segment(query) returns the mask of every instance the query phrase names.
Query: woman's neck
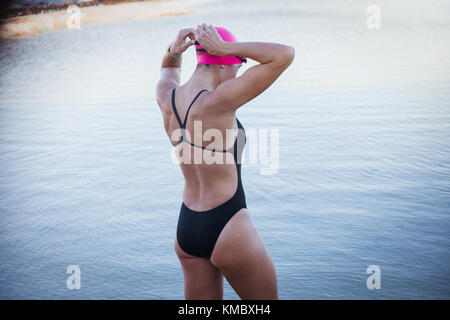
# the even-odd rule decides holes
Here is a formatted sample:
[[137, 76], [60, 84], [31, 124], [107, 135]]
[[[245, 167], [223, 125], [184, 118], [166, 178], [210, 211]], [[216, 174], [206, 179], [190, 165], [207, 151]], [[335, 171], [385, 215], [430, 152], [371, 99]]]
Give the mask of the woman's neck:
[[191, 88], [204, 89], [213, 90], [220, 85], [220, 79], [218, 75], [212, 70], [207, 69], [206, 67], [202, 67], [195, 70], [191, 77], [186, 84], [188, 86]]

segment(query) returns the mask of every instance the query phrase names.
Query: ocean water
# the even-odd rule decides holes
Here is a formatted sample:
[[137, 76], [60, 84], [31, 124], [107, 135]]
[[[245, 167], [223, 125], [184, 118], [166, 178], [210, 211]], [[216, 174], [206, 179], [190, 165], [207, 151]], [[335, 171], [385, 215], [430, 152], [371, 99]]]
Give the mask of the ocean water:
[[[290, 1], [230, 0], [196, 6], [192, 15], [159, 18], [155, 20], [104, 25], [82, 25], [81, 30], [61, 30], [32, 37], [0, 41], [0, 299], [183, 299], [183, 278], [173, 245], [183, 184], [181, 170], [170, 160], [171, 149], [154, 96], [162, 54], [179, 29], [205, 23], [231, 28], [241, 41], [262, 41], [286, 43], [296, 48], [296, 60], [271, 88], [237, 111], [246, 130], [279, 130], [278, 170], [267, 176], [260, 173], [267, 163], [243, 164], [242, 175], [249, 211], [275, 262], [281, 299], [450, 299], [450, 252], [450, 4], [443, 0], [417, 2], [376, 0], [381, 12], [380, 30], [367, 28], [367, 8], [373, 1], [358, 0]], [[66, 288], [67, 266], [78, 265], [81, 271], [81, 290]], [[369, 265], [378, 265], [381, 271], [381, 288], [369, 290], [366, 285]], [[196, 66], [192, 48], [184, 55], [182, 81], [186, 81]], [[225, 283], [224, 299], [239, 299], [230, 286]], [[251, 60], [242, 71], [255, 64]]]

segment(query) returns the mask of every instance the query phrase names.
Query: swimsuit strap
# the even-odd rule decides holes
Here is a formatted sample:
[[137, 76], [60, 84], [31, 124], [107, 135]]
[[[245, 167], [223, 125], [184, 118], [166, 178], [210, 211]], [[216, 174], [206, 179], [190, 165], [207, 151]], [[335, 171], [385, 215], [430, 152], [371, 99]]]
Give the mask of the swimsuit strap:
[[[178, 112], [177, 111], [175, 103], [175, 93], [176, 87], [172, 91], [172, 108], [180, 127], [182, 130], [182, 136], [180, 140], [175, 146], [181, 143], [183, 140], [187, 142], [192, 146], [215, 152], [233, 152], [235, 160], [237, 156], [237, 146], [239, 137], [239, 133], [235, 140], [233, 145], [227, 149], [221, 150], [211, 149], [205, 146], [197, 145], [186, 140], [185, 135], [186, 124], [189, 112], [194, 103], [200, 95], [202, 93], [209, 90], [204, 89], [199, 92], [192, 101], [187, 110], [184, 122], [182, 122]], [[238, 129], [245, 130], [240, 122], [236, 117]], [[244, 132], [245, 141], [246, 139], [244, 130]]]
[[177, 120], [181, 129], [182, 126], [182, 123], [176, 108], [175, 103], [175, 87], [172, 92], [172, 108]]
[[186, 128], [186, 124], [189, 112], [192, 106], [197, 99], [200, 95], [202, 93], [205, 91], [209, 91], [206, 89], [204, 89], [200, 91], [195, 97], [189, 106], [186, 113], [185, 119], [183, 124], [183, 128]]
[[185, 129], [186, 124], [189, 112], [192, 106], [197, 99], [200, 95], [202, 93], [205, 91], [209, 91], [206, 89], [204, 89], [199, 92], [192, 101], [187, 110], [184, 121], [182, 124], [181, 119], [177, 111], [175, 103], [175, 92], [176, 88], [174, 88], [172, 92], [172, 107], [177, 120], [181, 129]]

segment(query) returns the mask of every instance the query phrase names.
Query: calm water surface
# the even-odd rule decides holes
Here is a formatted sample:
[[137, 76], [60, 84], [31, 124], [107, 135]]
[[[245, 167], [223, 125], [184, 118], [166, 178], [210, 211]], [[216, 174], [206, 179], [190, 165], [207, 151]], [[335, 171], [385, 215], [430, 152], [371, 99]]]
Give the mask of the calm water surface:
[[[192, 15], [109, 25], [86, 25], [80, 30], [63, 30], [22, 39], [0, 41], [0, 298], [67, 299], [183, 299], [182, 271], [172, 247], [183, 185], [181, 171], [170, 159], [171, 148], [153, 95], [162, 54], [179, 29], [205, 22], [230, 28], [243, 41], [266, 41], [290, 44], [296, 48], [296, 61], [271, 88], [239, 110], [237, 115], [247, 130], [279, 129], [279, 169], [274, 175], [261, 175], [262, 163], [243, 165], [243, 180], [249, 212], [273, 257], [278, 275], [280, 299], [383, 299], [450, 298], [450, 160], [450, 4], [446, 1], [377, 1], [382, 13], [381, 30], [369, 30], [366, 25], [368, 1], [242, 1], [232, 0], [195, 7]], [[81, 266], [81, 290], [66, 289], [66, 268], [70, 265]], [[367, 266], [378, 265], [381, 269], [381, 290], [367, 290]], [[196, 66], [192, 48], [184, 55], [182, 81], [186, 81]], [[229, 285], [225, 285], [225, 299], [238, 299]], [[256, 63], [251, 61], [242, 71]]]

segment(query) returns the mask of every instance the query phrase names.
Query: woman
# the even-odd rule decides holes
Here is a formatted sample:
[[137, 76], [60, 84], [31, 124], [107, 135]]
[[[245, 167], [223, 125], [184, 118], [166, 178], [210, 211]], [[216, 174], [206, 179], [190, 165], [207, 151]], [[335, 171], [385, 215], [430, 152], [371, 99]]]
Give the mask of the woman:
[[[162, 113], [165, 129], [178, 156], [185, 181], [183, 197], [175, 240], [175, 250], [182, 266], [186, 299], [223, 299], [223, 275], [242, 299], [278, 299], [276, 274], [272, 260], [261, 238], [252, 223], [247, 209], [241, 178], [240, 159], [245, 138], [243, 126], [236, 117], [236, 110], [260, 94], [272, 84], [293, 61], [295, 52], [293, 47], [275, 43], [253, 42], [239, 42], [228, 30], [203, 23], [195, 29], [182, 29], [164, 56], [161, 67], [161, 77], [156, 89], [156, 97]], [[196, 43], [198, 66], [187, 82], [180, 86], [181, 54]], [[246, 60], [245, 56], [260, 63], [245, 71], [240, 77], [236, 77], [237, 71]], [[206, 144], [202, 138], [212, 129], [215, 133], [213, 141]], [[198, 127], [207, 131], [198, 133]]]

